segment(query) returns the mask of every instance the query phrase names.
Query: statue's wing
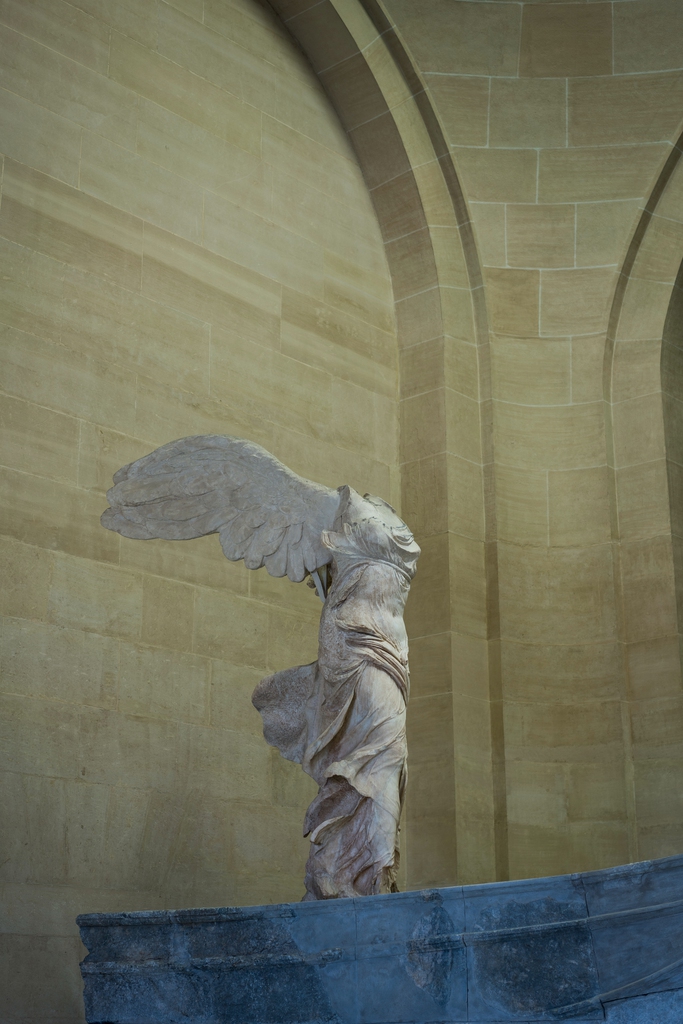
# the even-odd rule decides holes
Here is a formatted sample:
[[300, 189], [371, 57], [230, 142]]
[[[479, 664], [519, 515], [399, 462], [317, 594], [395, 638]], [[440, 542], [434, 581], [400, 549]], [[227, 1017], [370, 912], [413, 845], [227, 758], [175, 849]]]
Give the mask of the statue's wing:
[[294, 583], [330, 561], [332, 553], [321, 544], [321, 531], [332, 529], [340, 500], [340, 493], [297, 476], [259, 445], [229, 436], [206, 435], [186, 438], [164, 445], [147, 456], [120, 469], [114, 476], [114, 486], [106, 493], [111, 506], [102, 514], [102, 525], [129, 538], [184, 540], [218, 532], [225, 557], [234, 561], [242, 559], [250, 570], [265, 566], [272, 577], [288, 576]]

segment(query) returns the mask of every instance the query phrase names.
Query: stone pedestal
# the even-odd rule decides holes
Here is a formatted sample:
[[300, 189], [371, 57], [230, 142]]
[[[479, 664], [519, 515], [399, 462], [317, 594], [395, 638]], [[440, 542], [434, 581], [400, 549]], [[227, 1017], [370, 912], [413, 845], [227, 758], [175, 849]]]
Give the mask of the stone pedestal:
[[683, 1020], [683, 856], [583, 874], [325, 902], [254, 907], [84, 915], [78, 921], [89, 954], [82, 963], [87, 1021], [91, 1024], [407, 1024], [468, 1023], [472, 1024], [568, 1020], [586, 1023], [605, 1019], [612, 1024], [681, 1024]]

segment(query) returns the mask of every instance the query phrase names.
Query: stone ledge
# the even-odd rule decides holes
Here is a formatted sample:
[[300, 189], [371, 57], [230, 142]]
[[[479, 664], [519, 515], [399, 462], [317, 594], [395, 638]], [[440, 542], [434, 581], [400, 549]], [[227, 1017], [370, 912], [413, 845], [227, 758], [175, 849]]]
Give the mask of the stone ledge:
[[537, 1021], [571, 1020], [578, 1024], [607, 1019], [611, 1024], [679, 1024], [683, 1018], [683, 855], [582, 874], [360, 898], [269, 906], [83, 915], [77, 919], [89, 954], [82, 963], [88, 1024], [363, 1024], [530, 1024]]

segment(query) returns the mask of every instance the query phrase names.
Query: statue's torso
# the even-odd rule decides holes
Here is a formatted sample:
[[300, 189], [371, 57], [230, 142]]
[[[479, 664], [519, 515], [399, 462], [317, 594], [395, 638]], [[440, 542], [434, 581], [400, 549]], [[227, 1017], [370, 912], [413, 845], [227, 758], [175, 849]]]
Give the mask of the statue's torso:
[[364, 561], [349, 565], [335, 564], [334, 578], [321, 614], [318, 661], [328, 683], [340, 683], [372, 654], [376, 662], [385, 657], [398, 672], [397, 662], [401, 664], [407, 677], [408, 640], [402, 615], [410, 586], [403, 573], [389, 563], [377, 561]]

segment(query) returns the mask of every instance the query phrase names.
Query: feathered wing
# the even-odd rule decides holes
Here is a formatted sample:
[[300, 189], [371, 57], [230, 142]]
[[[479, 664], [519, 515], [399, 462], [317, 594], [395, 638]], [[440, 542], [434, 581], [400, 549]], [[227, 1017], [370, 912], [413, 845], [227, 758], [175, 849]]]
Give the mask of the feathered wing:
[[295, 474], [259, 445], [230, 436], [204, 435], [174, 441], [117, 471], [107, 496], [111, 506], [103, 513], [101, 521], [104, 526], [129, 538], [186, 540], [217, 532], [226, 558], [235, 561], [243, 559], [247, 567], [254, 570], [264, 566], [273, 577], [287, 576], [297, 583], [308, 573], [330, 562], [331, 552], [321, 544], [321, 531], [332, 529], [341, 498], [338, 491], [318, 485]]

